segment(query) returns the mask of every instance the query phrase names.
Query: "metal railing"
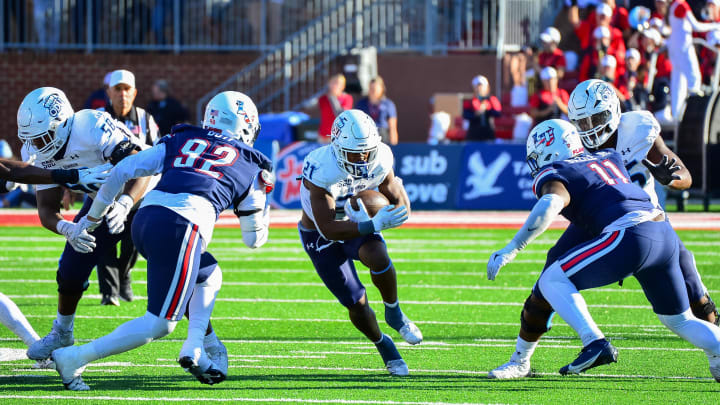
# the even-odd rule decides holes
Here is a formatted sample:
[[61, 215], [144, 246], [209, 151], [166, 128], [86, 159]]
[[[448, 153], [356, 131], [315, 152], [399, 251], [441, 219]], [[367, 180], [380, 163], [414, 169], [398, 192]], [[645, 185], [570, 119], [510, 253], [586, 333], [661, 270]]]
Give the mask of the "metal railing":
[[[337, 7], [340, 1], [334, 0], [32, 0], [3, 0], [0, 9], [0, 49], [28, 49], [49, 51], [76, 50], [91, 52], [98, 50], [165, 51], [181, 52], [192, 51], [268, 51], [312, 21]], [[502, 0], [379, 0], [373, 2], [375, 14], [368, 16], [366, 23], [384, 24], [383, 19], [402, 21], [402, 27], [391, 27], [390, 34], [379, 37], [376, 47], [381, 51], [412, 50], [426, 53], [445, 52], [456, 49], [478, 50], [495, 48], [497, 44], [498, 5]], [[512, 15], [522, 15], [527, 8], [533, 12], [547, 11], [535, 3], [544, 3], [548, 0], [526, 0], [516, 7], [511, 7]]]

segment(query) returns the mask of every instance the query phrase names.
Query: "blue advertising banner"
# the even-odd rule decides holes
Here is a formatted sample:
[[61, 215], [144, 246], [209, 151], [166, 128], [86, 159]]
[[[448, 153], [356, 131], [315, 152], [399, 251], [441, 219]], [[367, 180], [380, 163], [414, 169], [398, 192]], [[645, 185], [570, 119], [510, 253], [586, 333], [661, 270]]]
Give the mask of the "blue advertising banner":
[[461, 172], [457, 178], [459, 183], [458, 188], [456, 208], [470, 210], [478, 209], [485, 210], [520, 210], [531, 209], [536, 200], [531, 190], [532, 180], [529, 167], [526, 163], [526, 149], [524, 145], [469, 143], [464, 146]]
[[424, 144], [400, 144], [392, 147], [395, 160], [395, 174], [403, 179], [403, 183], [410, 199], [412, 208], [424, 210], [441, 209], [453, 209], [456, 205], [456, 191], [460, 176], [461, 162], [463, 151], [463, 145], [437, 145], [433, 146]]
[[302, 175], [303, 160], [310, 152], [322, 145], [318, 143], [299, 142], [295, 142], [288, 145], [279, 151], [275, 164], [276, 183], [275, 188], [271, 196], [271, 203], [274, 208], [295, 209], [301, 209], [300, 196], [300, 191], [301, 181], [297, 179]]

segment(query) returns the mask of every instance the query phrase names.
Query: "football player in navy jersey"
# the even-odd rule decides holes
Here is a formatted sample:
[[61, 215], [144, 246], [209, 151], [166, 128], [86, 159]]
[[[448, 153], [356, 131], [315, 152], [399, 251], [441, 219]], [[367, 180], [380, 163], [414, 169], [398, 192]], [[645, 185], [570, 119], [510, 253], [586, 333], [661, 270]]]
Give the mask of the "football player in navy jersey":
[[[100, 166], [90, 169], [72, 169], [66, 170], [60, 169], [48, 170], [32, 166], [29, 163], [7, 159], [0, 159], [0, 193], [4, 193], [14, 188], [16, 183], [31, 184], [48, 184], [55, 183], [60, 184], [71, 183], [85, 186], [98, 185], [104, 182], [107, 176], [110, 165]], [[4, 294], [0, 293], [0, 322], [23, 340], [28, 347], [40, 339], [35, 331], [15, 303]], [[47, 367], [50, 362], [43, 360], [38, 360], [37, 367]]]
[[[676, 190], [688, 189], [692, 182], [691, 175], [677, 155], [666, 146], [660, 135], [660, 126], [652, 114], [646, 111], [633, 111], [621, 113], [619, 100], [612, 86], [600, 80], [591, 79], [580, 83], [571, 94], [569, 106], [569, 114], [572, 122], [578, 130], [583, 145], [589, 150], [613, 149], [620, 153], [624, 166], [630, 175], [629, 179], [643, 189], [649, 196], [654, 206], [660, 206], [655, 189], [655, 179], [661, 184]], [[516, 347], [510, 361], [490, 372], [489, 377], [503, 379], [529, 377], [531, 355], [542, 335], [550, 329], [553, 310], [538, 289], [534, 289], [526, 300], [521, 315], [521, 325]], [[679, 257], [691, 310], [696, 317], [717, 324], [720, 320], [717, 315], [717, 309], [699, 275], [693, 255], [680, 241]], [[548, 252], [545, 265], [545, 269], [570, 249], [597, 236], [578, 226], [571, 224]]]
[[663, 324], [684, 339], [705, 351], [709, 359], [711, 375], [720, 383], [720, 327], [696, 318], [691, 312], [679, 260], [679, 239], [665, 218], [664, 212], [655, 206], [648, 195], [631, 181], [619, 153], [611, 148], [585, 154], [576, 128], [570, 123], [560, 120], [548, 120], [534, 127], [527, 141], [527, 160], [534, 178], [533, 191], [539, 199], [525, 223], [506, 247], [491, 255], [487, 268], [488, 279], [494, 280], [501, 268], [514, 259], [517, 254], [546, 229], [559, 213], [575, 226], [597, 236], [570, 249], [543, 270], [535, 287], [557, 312], [580, 336], [584, 347], [577, 359], [559, 370], [561, 374], [579, 373], [590, 368], [617, 361], [617, 349], [608, 342], [590, 316], [585, 301], [578, 291], [612, 284], [631, 275], [638, 280], [655, 313]]
[[271, 164], [264, 155], [251, 147], [260, 129], [255, 105], [246, 95], [236, 92], [224, 92], [217, 95], [207, 104], [203, 128], [184, 125], [174, 127], [170, 136], [162, 138], [156, 146], [125, 159], [113, 169], [107, 182], [100, 190], [87, 215], [78, 222], [78, 231], [97, 227], [120, 188], [128, 179], [163, 173], [159, 183], [145, 198], [134, 219], [132, 237], [139, 251], [147, 260], [147, 311], [145, 315], [123, 324], [109, 334], [84, 345], [67, 347], [55, 350], [52, 356], [66, 388], [73, 390], [89, 390], [80, 376], [88, 362], [130, 350], [171, 333], [188, 307], [190, 318], [188, 338], [181, 351], [179, 363], [202, 382], [215, 383], [224, 380], [227, 370], [216, 369], [203, 350], [203, 340], [218, 288], [203, 291], [197, 282], [219, 277], [219, 268], [215, 260], [205, 250], [211, 239], [215, 222], [223, 210], [233, 206], [240, 219], [244, 242], [251, 247], [258, 247], [267, 240], [268, 212], [265, 195], [273, 186], [271, 173], [265, 170]]

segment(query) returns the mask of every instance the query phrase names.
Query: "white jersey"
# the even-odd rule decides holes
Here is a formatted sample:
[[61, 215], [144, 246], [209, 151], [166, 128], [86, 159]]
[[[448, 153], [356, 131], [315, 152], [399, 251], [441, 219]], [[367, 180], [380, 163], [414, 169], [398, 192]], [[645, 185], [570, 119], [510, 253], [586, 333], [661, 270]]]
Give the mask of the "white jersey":
[[653, 204], [658, 207], [658, 199], [655, 190], [655, 183], [652, 175], [645, 165], [642, 164], [642, 160], [646, 157], [648, 152], [652, 147], [656, 139], [660, 134], [660, 125], [651, 113], [647, 111], [632, 111], [621, 114], [620, 122], [618, 128], [617, 143], [616, 150], [621, 153], [625, 167], [630, 175], [632, 181], [640, 186], [650, 197]]
[[[351, 197], [361, 191], [368, 189], [377, 189], [392, 169], [394, 159], [390, 147], [383, 143], [379, 143], [375, 166], [370, 171], [368, 178], [354, 178], [339, 167], [331, 145], [327, 145], [316, 149], [306, 156], [303, 167], [303, 178], [315, 185], [328, 191], [335, 201], [339, 219], [344, 218], [344, 207], [345, 202]], [[303, 211], [315, 222], [310, 200], [310, 191], [303, 185], [300, 192]]]
[[[94, 110], [85, 109], [77, 112], [68, 119], [66, 123], [60, 126], [57, 131], [67, 131], [67, 138], [62, 157], [57, 160], [53, 158], [43, 161], [37, 160], [33, 161], [34, 166], [46, 169], [75, 169], [85, 167], [90, 168], [107, 163], [113, 151], [118, 144], [129, 139], [128, 131], [124, 126], [113, 119], [106, 113]], [[26, 147], [22, 147], [22, 157], [24, 161], [29, 161], [32, 157]], [[40, 190], [53, 188], [59, 186], [54, 184], [37, 185], [35, 189]]]

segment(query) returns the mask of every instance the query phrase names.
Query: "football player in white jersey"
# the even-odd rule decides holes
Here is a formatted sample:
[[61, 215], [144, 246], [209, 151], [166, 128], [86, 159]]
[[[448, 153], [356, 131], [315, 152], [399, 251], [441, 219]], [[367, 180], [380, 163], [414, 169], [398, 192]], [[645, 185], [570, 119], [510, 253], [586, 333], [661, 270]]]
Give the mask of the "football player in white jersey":
[[[84, 167], [95, 167], [109, 163], [115, 164], [127, 156], [137, 153], [139, 147], [131, 142], [126, 128], [114, 120], [106, 113], [93, 110], [74, 111], [63, 91], [50, 87], [42, 87], [29, 93], [19, 107], [17, 116], [18, 136], [23, 142], [23, 161], [33, 157], [35, 167], [68, 169]], [[27, 356], [36, 360], [48, 359], [53, 349], [74, 344], [72, 329], [77, 305], [88, 284], [88, 277], [97, 262], [97, 254], [92, 252], [95, 246], [113, 242], [113, 237], [108, 230], [110, 220], [91, 234], [84, 231], [71, 238], [76, 223], [64, 220], [60, 212], [63, 189], [55, 185], [37, 186], [38, 215], [44, 227], [52, 231], [65, 236], [68, 240], [59, 262], [57, 277], [59, 298], [57, 317], [49, 334], [31, 345]], [[128, 183], [123, 193], [136, 201], [142, 197], [148, 182], [148, 178]], [[70, 188], [88, 192], [92, 197], [97, 188], [89, 189], [67, 183]], [[76, 218], [82, 217], [89, 208], [92, 201], [90, 198]], [[115, 219], [123, 223], [126, 216], [120, 215]]]
[[[6, 159], [0, 159], [0, 193], [4, 193], [14, 188], [16, 183], [31, 184], [72, 183], [86, 186], [103, 184], [108, 175], [107, 171], [110, 165], [98, 166], [91, 169], [75, 169], [65, 170], [61, 169], [47, 170], [33, 166], [28, 163]], [[0, 322], [23, 340], [25, 344], [29, 346], [40, 339], [21, 311], [13, 301], [5, 295], [0, 292]], [[49, 361], [38, 360], [36, 367], [50, 367]]]
[[[373, 284], [379, 289], [385, 305], [385, 318], [387, 323], [399, 332], [409, 344], [419, 344], [423, 339], [419, 330], [401, 311], [398, 300], [396, 274], [380, 231], [399, 226], [407, 220], [410, 206], [408, 197], [401, 182], [393, 173], [393, 156], [389, 147], [382, 143], [374, 122], [367, 114], [358, 110], [346, 110], [335, 119], [331, 132], [331, 143], [313, 151], [304, 159], [301, 193], [303, 216], [298, 225], [302, 244], [323, 282], [349, 312], [350, 319], [354, 326], [376, 345], [391, 375], [408, 375], [408, 369], [390, 337], [380, 331], [375, 315], [368, 303], [364, 287], [358, 277], [352, 260], [359, 260], [370, 269]], [[353, 210], [348, 201], [355, 194], [366, 189], [376, 189], [387, 197], [391, 204], [379, 210], [374, 217], [370, 218], [360, 200], [358, 210]]]
[[[654, 180], [673, 189], [682, 190], [689, 188], [692, 181], [690, 174], [675, 153], [666, 146], [660, 134], [660, 126], [651, 113], [646, 111], [634, 111], [621, 113], [618, 97], [610, 85], [600, 80], [592, 79], [580, 83], [570, 95], [569, 116], [572, 123], [577, 127], [584, 146], [591, 151], [612, 148], [620, 152], [632, 181], [641, 186], [657, 207], [658, 203]], [[515, 350], [509, 362], [491, 371], [488, 377], [500, 379], [519, 378], [530, 376], [530, 359], [542, 335], [550, 329], [553, 310], [536, 285], [525, 302], [521, 315], [521, 327]], [[691, 309], [695, 317], [716, 324], [720, 321], [716, 307], [701, 279], [696, 267], [694, 257], [680, 241], [680, 265], [685, 282]], [[594, 236], [576, 226], [570, 225], [548, 253], [545, 268], [579, 242], [590, 240]], [[502, 250], [493, 255], [502, 254]]]

